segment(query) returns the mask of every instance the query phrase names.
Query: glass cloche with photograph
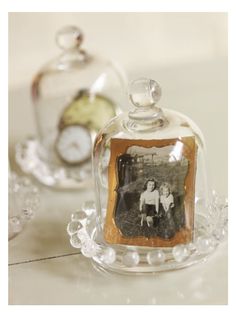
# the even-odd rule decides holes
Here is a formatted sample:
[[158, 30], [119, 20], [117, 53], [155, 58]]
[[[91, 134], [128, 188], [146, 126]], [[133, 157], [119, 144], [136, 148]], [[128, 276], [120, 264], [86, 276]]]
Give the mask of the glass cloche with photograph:
[[219, 244], [226, 237], [227, 225], [227, 202], [212, 192], [207, 179], [207, 174], [204, 139], [200, 129], [191, 119], [181, 113], [160, 106], [161, 88], [155, 80], [141, 78], [132, 82], [129, 87], [129, 100], [134, 107], [131, 111], [125, 112], [114, 118], [100, 131], [96, 138], [93, 153], [93, 161], [96, 197], [96, 203], [86, 202], [82, 208], [86, 221], [79, 226], [81, 219], [78, 212], [72, 215], [72, 219], [68, 226], [68, 232], [71, 237], [71, 243], [76, 248], [80, 248], [84, 255], [93, 259], [94, 263], [103, 268], [117, 272], [128, 273], [133, 272], [142, 273], [176, 269], [186, 266], [206, 258]]
[[24, 171], [33, 174], [41, 183], [58, 188], [77, 188], [86, 185], [91, 175], [91, 156], [94, 139], [98, 131], [113, 117], [121, 111], [122, 104], [124, 103], [126, 78], [122, 69], [114, 62], [93, 54], [83, 49], [83, 32], [75, 26], [66, 26], [57, 32], [56, 39], [57, 46], [61, 49], [60, 55], [41, 68], [32, 81], [32, 97], [38, 135], [37, 139], [30, 139], [17, 147], [16, 158], [18, 163]]

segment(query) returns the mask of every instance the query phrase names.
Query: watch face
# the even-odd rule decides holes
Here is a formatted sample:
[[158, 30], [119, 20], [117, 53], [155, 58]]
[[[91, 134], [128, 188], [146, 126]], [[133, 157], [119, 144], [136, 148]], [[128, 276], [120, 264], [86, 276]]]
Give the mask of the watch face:
[[91, 130], [99, 131], [109, 120], [115, 116], [115, 111], [114, 104], [107, 98], [101, 95], [91, 94], [87, 90], [82, 90], [76, 97], [66, 108], [63, 113], [59, 123], [59, 128], [62, 129], [67, 126], [74, 124], [83, 125]]
[[56, 142], [56, 148], [59, 155], [62, 160], [69, 164], [78, 164], [89, 158], [91, 153], [92, 146], [90, 134], [88, 130], [85, 127], [77, 125], [70, 125], [72, 126], [65, 127], [59, 134], [58, 138]]

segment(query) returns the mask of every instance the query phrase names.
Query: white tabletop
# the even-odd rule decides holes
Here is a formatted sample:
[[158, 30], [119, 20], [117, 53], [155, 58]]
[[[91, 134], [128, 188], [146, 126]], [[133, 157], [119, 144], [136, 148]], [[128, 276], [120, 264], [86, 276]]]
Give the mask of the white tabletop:
[[[227, 304], [227, 242], [223, 243], [206, 262], [181, 270], [149, 276], [125, 276], [98, 272], [92, 265], [89, 259], [85, 258], [74, 249], [70, 245], [66, 230], [72, 212], [80, 207], [84, 200], [95, 198], [92, 189], [73, 192], [59, 192], [42, 187], [41, 194], [41, 205], [34, 219], [29, 223], [21, 233], [9, 242], [9, 304], [16, 304]], [[227, 71], [225, 62], [188, 65], [184, 67], [163, 69], [152, 73], [152, 77], [162, 81], [166, 87], [164, 91], [163, 102], [165, 106], [185, 113], [197, 122], [205, 134], [208, 147], [208, 156], [211, 160], [211, 166], [213, 186], [223, 195], [227, 196]], [[14, 158], [14, 144], [27, 136], [35, 133], [34, 123], [29, 96], [28, 87], [10, 91], [9, 114], [10, 122], [9, 126], [10, 158], [12, 169], [16, 169]], [[27, 123], [23, 121], [22, 116], [28, 116]], [[134, 77], [141, 73], [130, 73]], [[178, 76], [183, 78], [178, 82]], [[218, 139], [221, 143], [219, 147]]]

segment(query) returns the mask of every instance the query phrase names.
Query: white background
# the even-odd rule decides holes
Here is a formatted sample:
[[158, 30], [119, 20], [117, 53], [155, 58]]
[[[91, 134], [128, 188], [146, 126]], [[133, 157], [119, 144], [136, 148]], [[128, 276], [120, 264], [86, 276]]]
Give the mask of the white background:
[[87, 49], [114, 59], [120, 62], [128, 72], [134, 70], [145, 71], [151, 67], [155, 69], [183, 64], [196, 63], [222, 59], [227, 58], [227, 14], [221, 13], [172, 13], [48, 13], [9, 13], [9, 71], [10, 77], [9, 82], [10, 88], [28, 84], [35, 72], [44, 63], [59, 53], [54, 39], [56, 31], [65, 25], [76, 25], [83, 30], [85, 37], [83, 46]]

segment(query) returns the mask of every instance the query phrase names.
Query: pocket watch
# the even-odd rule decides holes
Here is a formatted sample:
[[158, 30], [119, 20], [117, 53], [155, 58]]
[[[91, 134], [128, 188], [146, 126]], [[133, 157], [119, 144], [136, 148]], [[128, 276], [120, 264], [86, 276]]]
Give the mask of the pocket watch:
[[111, 100], [104, 96], [99, 94], [93, 94], [85, 89], [80, 91], [66, 107], [63, 112], [59, 122], [58, 137], [55, 143], [58, 156], [66, 163], [72, 165], [77, 165], [90, 158], [92, 146], [92, 135], [94, 131], [96, 132], [115, 115], [115, 107]]
[[66, 107], [63, 112], [59, 124], [59, 130], [63, 129], [65, 126], [78, 124], [79, 125], [83, 125], [91, 130], [97, 131], [106, 124], [109, 120], [115, 116], [115, 106], [112, 101], [105, 96], [100, 94], [94, 94], [88, 90], [84, 89], [85, 90], [80, 90], [78, 94], [74, 98]]
[[62, 160], [68, 164], [72, 165], [76, 165], [90, 158], [91, 151], [92, 147], [92, 142], [90, 132], [87, 128], [81, 125], [76, 124], [72, 125], [65, 126], [59, 133], [56, 142], [56, 149], [59, 156], [61, 160]]

